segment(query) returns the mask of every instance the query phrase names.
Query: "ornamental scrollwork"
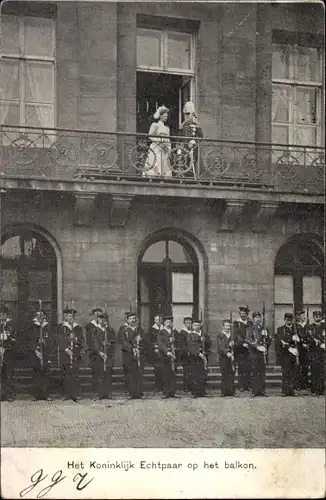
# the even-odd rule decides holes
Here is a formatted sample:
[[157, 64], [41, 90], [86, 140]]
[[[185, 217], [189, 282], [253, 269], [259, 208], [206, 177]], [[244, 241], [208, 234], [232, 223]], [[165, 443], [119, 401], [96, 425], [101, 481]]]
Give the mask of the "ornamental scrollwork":
[[78, 152], [75, 146], [71, 143], [65, 140], [60, 140], [54, 142], [49, 149], [49, 157], [52, 163], [62, 166], [68, 165], [71, 163], [76, 163], [78, 156]]
[[34, 142], [28, 136], [24, 134], [20, 134], [17, 139], [13, 140], [10, 145], [11, 155], [11, 160], [14, 160], [17, 164], [22, 165], [29, 165], [34, 161], [37, 156], [39, 150]]
[[300, 164], [299, 160], [292, 154], [290, 150], [284, 150], [282, 155], [278, 157], [276, 161], [277, 169], [277, 174], [285, 180], [290, 180], [294, 179], [297, 175], [297, 168]]
[[227, 172], [230, 168], [230, 164], [226, 155], [220, 148], [211, 148], [204, 156], [204, 162], [205, 170], [211, 174], [215, 177], [221, 176]]

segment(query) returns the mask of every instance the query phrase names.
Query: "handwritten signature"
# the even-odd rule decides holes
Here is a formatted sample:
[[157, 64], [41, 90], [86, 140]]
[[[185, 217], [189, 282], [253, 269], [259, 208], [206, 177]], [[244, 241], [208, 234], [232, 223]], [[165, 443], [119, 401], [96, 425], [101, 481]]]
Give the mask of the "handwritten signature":
[[[43, 481], [48, 478], [48, 474], [44, 475], [43, 469], [39, 469], [39, 470], [32, 474], [31, 479], [30, 477], [31, 484], [25, 488], [19, 493], [20, 497], [23, 497], [27, 495]], [[41, 498], [46, 496], [52, 489], [54, 487], [68, 477], [63, 475], [62, 470], [58, 470], [53, 474], [52, 478], [48, 480], [50, 483], [38, 492], [36, 498]], [[88, 482], [86, 482], [88, 473], [80, 474], [82, 473], [76, 473], [72, 480], [76, 484], [76, 490], [80, 491], [87, 487], [93, 480], [95, 478], [91, 478]], [[47, 483], [43, 483], [42, 486], [43, 486]]]

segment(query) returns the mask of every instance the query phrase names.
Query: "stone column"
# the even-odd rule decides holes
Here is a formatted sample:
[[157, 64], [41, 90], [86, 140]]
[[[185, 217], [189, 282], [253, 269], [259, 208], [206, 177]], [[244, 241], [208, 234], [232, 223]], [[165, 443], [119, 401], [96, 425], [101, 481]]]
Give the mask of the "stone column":
[[[255, 138], [256, 142], [271, 143], [272, 139], [272, 38], [272, 22], [271, 7], [267, 3], [261, 4], [257, 3], [256, 31], [256, 121], [256, 129]], [[257, 165], [258, 169], [262, 169], [264, 173], [263, 176], [267, 182], [273, 182], [272, 175], [271, 154], [269, 146], [265, 146], [257, 149]]]
[[136, 57], [136, 12], [133, 4], [128, 4], [122, 3], [118, 4], [117, 27], [117, 131], [135, 133], [136, 131], [136, 68], [137, 64]]

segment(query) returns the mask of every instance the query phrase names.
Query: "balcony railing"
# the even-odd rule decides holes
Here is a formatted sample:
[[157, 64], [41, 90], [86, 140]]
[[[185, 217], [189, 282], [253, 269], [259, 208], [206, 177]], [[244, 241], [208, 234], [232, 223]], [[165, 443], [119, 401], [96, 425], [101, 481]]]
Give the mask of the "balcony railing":
[[108, 133], [80, 130], [56, 129], [41, 129], [29, 127], [2, 126], [0, 156], [1, 163], [0, 172], [2, 177], [33, 178], [42, 178], [58, 180], [100, 180], [104, 182], [114, 180], [168, 184], [172, 183], [222, 185], [269, 188], [286, 192], [315, 193], [323, 192], [324, 184], [325, 149], [320, 147], [255, 143], [207, 139], [197, 139], [192, 141], [187, 137], [159, 137], [151, 138], [145, 134]]

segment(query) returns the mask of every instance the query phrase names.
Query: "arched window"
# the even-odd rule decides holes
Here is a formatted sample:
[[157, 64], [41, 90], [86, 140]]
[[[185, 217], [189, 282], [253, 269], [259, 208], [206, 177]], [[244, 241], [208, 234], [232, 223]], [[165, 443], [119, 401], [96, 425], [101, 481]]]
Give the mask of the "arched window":
[[2, 303], [8, 307], [16, 325], [20, 336], [25, 338], [28, 334], [28, 325], [39, 307], [39, 300], [42, 300], [42, 308], [46, 310], [49, 321], [55, 321], [57, 314], [57, 260], [53, 247], [46, 238], [37, 232], [28, 229], [18, 228], [2, 235], [1, 244], [1, 291]]
[[283, 316], [285, 312], [296, 312], [301, 309], [309, 310], [309, 317], [312, 322], [312, 313], [314, 309], [319, 309], [324, 307], [323, 299], [324, 295], [324, 258], [321, 241], [314, 235], [296, 235], [288, 240], [279, 250], [276, 257], [275, 262], [274, 303], [275, 301], [275, 327], [279, 326], [283, 320]]
[[174, 324], [177, 328], [181, 327], [184, 315], [198, 315], [198, 261], [196, 253], [190, 245], [181, 240], [166, 238], [153, 243], [145, 250], [140, 258], [138, 270], [138, 302], [140, 309], [141, 323], [148, 329], [156, 314], [172, 314], [174, 318]]

